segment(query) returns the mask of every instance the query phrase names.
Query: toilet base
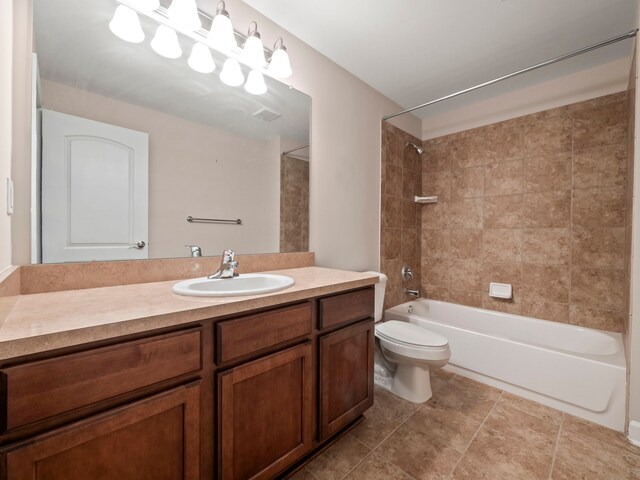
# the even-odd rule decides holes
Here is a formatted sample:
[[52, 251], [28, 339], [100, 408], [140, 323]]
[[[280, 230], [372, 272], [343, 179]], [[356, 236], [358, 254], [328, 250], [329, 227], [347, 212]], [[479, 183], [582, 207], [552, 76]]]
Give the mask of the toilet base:
[[432, 396], [432, 392], [430, 383], [429, 370], [419, 366], [403, 364], [398, 364], [393, 380], [391, 391], [398, 396], [413, 403], [423, 403], [429, 400]]

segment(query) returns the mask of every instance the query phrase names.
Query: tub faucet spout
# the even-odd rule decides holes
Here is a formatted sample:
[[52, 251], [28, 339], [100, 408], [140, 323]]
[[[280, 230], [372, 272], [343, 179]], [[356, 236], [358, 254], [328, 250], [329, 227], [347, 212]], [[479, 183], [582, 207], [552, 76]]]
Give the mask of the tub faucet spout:
[[405, 294], [409, 295], [416, 298], [420, 297], [420, 293], [419, 290], [417, 290], [405, 288]]

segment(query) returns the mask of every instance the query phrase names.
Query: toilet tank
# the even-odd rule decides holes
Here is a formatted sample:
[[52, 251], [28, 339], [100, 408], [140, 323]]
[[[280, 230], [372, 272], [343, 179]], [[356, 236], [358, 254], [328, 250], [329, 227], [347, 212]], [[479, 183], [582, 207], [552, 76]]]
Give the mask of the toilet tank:
[[384, 299], [386, 287], [387, 280], [387, 276], [383, 273], [372, 271], [365, 272], [366, 273], [379, 276], [379, 280], [377, 284], [375, 284], [375, 304], [374, 317], [376, 323], [382, 320], [383, 314]]

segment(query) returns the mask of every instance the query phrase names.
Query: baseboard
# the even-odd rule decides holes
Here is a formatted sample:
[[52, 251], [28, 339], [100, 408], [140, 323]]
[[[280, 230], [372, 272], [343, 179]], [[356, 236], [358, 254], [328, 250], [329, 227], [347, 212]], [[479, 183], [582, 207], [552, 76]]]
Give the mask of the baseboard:
[[630, 421], [629, 424], [628, 438], [631, 443], [635, 445], [640, 447], [640, 421]]

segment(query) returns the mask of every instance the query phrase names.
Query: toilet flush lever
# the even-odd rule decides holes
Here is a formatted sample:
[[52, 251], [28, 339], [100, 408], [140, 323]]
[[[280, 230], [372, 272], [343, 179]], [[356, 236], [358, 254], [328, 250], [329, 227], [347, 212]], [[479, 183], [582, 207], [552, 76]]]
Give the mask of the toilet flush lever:
[[413, 280], [413, 273], [411, 267], [405, 264], [402, 268], [402, 277], [403, 281], [408, 281]]

